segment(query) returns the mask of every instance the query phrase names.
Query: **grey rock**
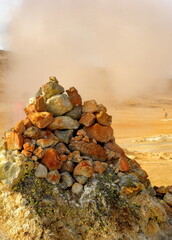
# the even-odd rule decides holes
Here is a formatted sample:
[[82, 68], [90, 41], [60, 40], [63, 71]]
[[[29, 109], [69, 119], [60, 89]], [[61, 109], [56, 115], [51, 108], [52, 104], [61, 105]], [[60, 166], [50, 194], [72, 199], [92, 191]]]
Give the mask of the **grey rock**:
[[25, 170], [24, 166], [19, 166], [17, 163], [8, 161], [9, 162], [4, 162], [0, 164], [0, 181], [7, 186], [7, 188], [11, 189], [14, 185], [18, 183], [24, 175], [25, 171]]
[[71, 117], [65, 116], [58, 116], [60, 117], [56, 117], [52, 123], [47, 127], [51, 130], [62, 129], [60, 130], [67, 129], [78, 129], [79, 125], [80, 125], [78, 121], [77, 120], [73, 120]]
[[38, 178], [46, 178], [48, 173], [47, 169], [43, 164], [39, 164], [35, 171], [35, 176]]
[[81, 184], [85, 184], [87, 182], [88, 178], [84, 176], [81, 176], [77, 175], [79, 176], [74, 176], [75, 180], [79, 183]]
[[68, 144], [70, 140], [71, 139], [73, 134], [73, 130], [55, 130], [54, 134], [56, 135], [60, 142], [62, 142], [66, 144]]
[[75, 107], [71, 110], [69, 112], [65, 113], [65, 115], [70, 117], [76, 120], [79, 120], [81, 118], [82, 112], [82, 106], [77, 106]]
[[59, 94], [61, 95], [55, 95], [48, 99], [46, 103], [47, 104], [47, 108], [50, 113], [51, 111], [53, 115], [56, 116], [60, 116], [69, 111], [73, 108], [73, 106], [69, 100], [68, 96], [64, 94]]
[[40, 129], [34, 126], [27, 128], [24, 132], [23, 134], [25, 138], [26, 137], [36, 139], [37, 139], [41, 138], [44, 134], [44, 133], [45, 132]]
[[64, 88], [58, 84], [58, 82], [56, 78], [51, 78], [50, 81], [45, 84], [41, 87], [42, 93], [45, 99], [47, 99], [53, 96], [53, 95], [60, 94], [64, 92]]
[[163, 199], [168, 205], [172, 206], [172, 194], [170, 193], [166, 193]]
[[61, 177], [62, 183], [65, 183], [66, 184], [66, 188], [68, 188], [72, 186], [74, 182], [74, 180], [71, 175], [67, 172], [63, 172], [62, 174], [61, 172]]
[[66, 147], [64, 143], [59, 143], [55, 146], [55, 150], [56, 150], [58, 154], [70, 154], [70, 150]]
[[65, 161], [67, 162], [63, 163], [61, 170], [64, 171], [66, 171], [72, 173], [74, 168], [74, 163], [71, 161]]
[[81, 193], [82, 193], [83, 189], [83, 185], [79, 183], [74, 183], [72, 187], [72, 193], [76, 194], [77, 195]]

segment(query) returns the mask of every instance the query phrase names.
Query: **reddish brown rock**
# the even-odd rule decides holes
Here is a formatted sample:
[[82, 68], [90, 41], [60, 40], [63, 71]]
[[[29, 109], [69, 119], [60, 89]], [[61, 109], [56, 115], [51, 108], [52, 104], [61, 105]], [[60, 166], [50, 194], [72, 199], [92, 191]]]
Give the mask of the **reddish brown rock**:
[[96, 114], [96, 118], [99, 124], [100, 123], [102, 125], [107, 126], [111, 125], [112, 121], [112, 116], [108, 115], [106, 112], [102, 111], [100, 111], [100, 112]]
[[78, 141], [82, 140], [83, 136], [79, 135], [80, 136], [76, 136], [72, 138], [72, 141]]
[[86, 136], [86, 132], [82, 129], [79, 129], [77, 132], [78, 137], [79, 135], [84, 136]]
[[56, 145], [58, 142], [57, 140], [49, 139], [40, 139], [38, 140], [37, 140], [36, 144], [42, 148], [46, 148], [51, 146], [51, 147]]
[[27, 118], [23, 120], [23, 122], [25, 126], [26, 129], [32, 126], [33, 126], [31, 121]]
[[9, 131], [6, 135], [6, 144], [7, 150], [18, 150], [22, 149], [23, 143], [23, 138], [21, 134], [15, 131]]
[[161, 194], [165, 194], [169, 191], [168, 190], [166, 187], [162, 186], [160, 188], [159, 186], [156, 190], [156, 192]]
[[35, 148], [35, 144], [33, 144], [29, 142], [25, 142], [23, 145], [24, 150], [31, 152], [33, 152]]
[[62, 163], [63, 161], [63, 163], [67, 161], [67, 156], [65, 154], [60, 154], [59, 156]]
[[54, 121], [53, 115], [51, 113], [47, 112], [34, 112], [36, 113], [29, 114], [28, 117], [30, 121], [31, 121], [33, 125], [39, 128], [44, 128], [46, 127]]
[[68, 90], [66, 90], [67, 93], [69, 97], [69, 99], [73, 106], [78, 106], [82, 105], [82, 100], [80, 95], [79, 95], [77, 90], [73, 87], [72, 87]]
[[98, 108], [97, 104], [95, 100], [91, 100], [89, 101], [85, 101], [82, 107], [82, 111], [83, 113], [92, 112], [92, 113], [97, 111], [98, 109]]
[[40, 148], [42, 147], [38, 147], [34, 150], [33, 154], [40, 159], [43, 157], [46, 151], [47, 150]]
[[89, 112], [90, 113], [87, 113], [83, 115], [82, 116], [79, 122], [80, 123], [83, 125], [88, 127], [89, 126], [93, 125], [95, 121], [95, 115], [93, 113]]
[[106, 168], [103, 162], [97, 161], [95, 161], [94, 164], [94, 171], [100, 174], [102, 174], [105, 170], [106, 172]]
[[79, 150], [82, 155], [91, 157], [94, 160], [105, 161], [106, 159], [106, 152], [100, 145], [93, 143], [87, 143], [83, 141], [75, 142], [77, 141], [71, 141], [70, 145], [69, 146], [70, 149], [74, 151], [75, 150]]
[[60, 169], [62, 165], [62, 163], [60, 159], [60, 158], [55, 150], [56, 149], [50, 148], [45, 152], [45, 153], [41, 161], [45, 166], [48, 166], [46, 167], [50, 170]]
[[86, 142], [90, 142], [89, 137], [87, 136], [85, 136], [82, 140]]
[[17, 122], [14, 127], [14, 130], [19, 133], [22, 134], [25, 130], [25, 126], [23, 122], [23, 120], [22, 120], [18, 122]]
[[73, 174], [75, 175], [79, 175], [84, 176], [89, 178], [92, 177], [92, 176], [94, 172], [93, 166], [86, 161], [83, 161], [79, 163], [75, 168]]
[[46, 112], [47, 110], [47, 109], [43, 96], [38, 96], [35, 101], [34, 106], [35, 104], [35, 108], [37, 112]]
[[128, 163], [127, 158], [122, 156], [121, 156], [118, 161], [118, 165], [119, 169], [121, 172], [125, 172], [129, 171], [131, 167], [130, 166]]
[[31, 157], [32, 156], [32, 152], [30, 152], [26, 150], [22, 150], [21, 153], [22, 154], [26, 156], [27, 157]]
[[125, 156], [125, 153], [123, 149], [118, 145], [114, 142], [107, 142], [109, 143], [105, 143], [104, 148], [111, 151], [119, 153], [121, 156]]
[[84, 127], [84, 131], [86, 132], [87, 136], [93, 139], [94, 139], [99, 142], [108, 142], [113, 136], [113, 129], [109, 126], [103, 126], [97, 123], [92, 126], [90, 127]]

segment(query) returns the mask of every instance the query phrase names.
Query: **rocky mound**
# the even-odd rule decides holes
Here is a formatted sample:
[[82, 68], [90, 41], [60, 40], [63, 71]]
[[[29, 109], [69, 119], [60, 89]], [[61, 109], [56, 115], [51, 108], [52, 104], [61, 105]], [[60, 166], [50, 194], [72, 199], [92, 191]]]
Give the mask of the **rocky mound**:
[[163, 198], [158, 199], [155, 191], [152, 187], [147, 175], [137, 162], [128, 158], [120, 147], [116, 144], [111, 125], [112, 118], [107, 112], [106, 107], [101, 104], [97, 104], [95, 100], [87, 101], [82, 104], [82, 100], [74, 86], [64, 93], [64, 88], [60, 85], [55, 77], [50, 77], [49, 82], [42, 86], [34, 98], [30, 99], [30, 104], [25, 107], [26, 119], [19, 121], [13, 128], [6, 132], [1, 144], [0, 159], [0, 196], [1, 206], [0, 211], [1, 215], [0, 222], [11, 238], [16, 239], [37, 240], [41, 239], [48, 240], [106, 240], [132, 240], [146, 239], [165, 240], [172, 239], [172, 234], [170, 224], [172, 224], [171, 209], [171, 188], [166, 189]]

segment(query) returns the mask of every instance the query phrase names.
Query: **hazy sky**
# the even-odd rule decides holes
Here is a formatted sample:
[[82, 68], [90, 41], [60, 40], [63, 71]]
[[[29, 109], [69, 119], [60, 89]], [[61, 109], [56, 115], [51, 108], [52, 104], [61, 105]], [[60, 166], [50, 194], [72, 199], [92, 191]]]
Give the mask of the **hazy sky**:
[[[20, 8], [17, 8], [18, 1], [0, 0], [2, 7], [1, 33], [3, 33], [9, 21], [8, 31], [5, 31], [7, 37], [4, 42], [8, 45], [8, 49], [19, 54], [13, 65], [13, 70], [9, 79], [6, 84], [8, 84], [7, 93], [13, 100], [24, 100], [33, 95], [37, 88], [47, 80], [49, 75], [56, 75], [64, 87], [69, 87], [75, 85], [82, 94], [84, 99], [95, 98], [95, 91], [98, 101], [112, 100], [119, 97], [123, 98], [144, 93], [151, 89], [161, 89], [165, 87], [166, 80], [172, 77], [172, 0], [79, 0], [24, 0]], [[12, 10], [18, 9], [17, 13]]]

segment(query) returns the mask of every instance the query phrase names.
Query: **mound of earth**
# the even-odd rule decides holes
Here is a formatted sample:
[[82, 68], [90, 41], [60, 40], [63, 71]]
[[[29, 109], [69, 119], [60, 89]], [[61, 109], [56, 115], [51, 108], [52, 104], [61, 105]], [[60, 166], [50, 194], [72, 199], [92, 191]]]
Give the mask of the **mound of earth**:
[[43, 85], [25, 108], [26, 118], [16, 123], [14, 127], [6, 132], [1, 142], [0, 159], [0, 200], [1, 204], [0, 213], [0, 223], [10, 239], [23, 240], [89, 240], [145, 240], [168, 240], [172, 239], [172, 191], [170, 186], [164, 189], [152, 187], [147, 174], [136, 161], [128, 158], [122, 148], [116, 144], [111, 125], [112, 117], [108, 115], [106, 107], [101, 104], [97, 104], [95, 100], [86, 101], [82, 104], [82, 99], [77, 90], [73, 87], [65, 91], [55, 77], [50, 77], [49, 82]]

